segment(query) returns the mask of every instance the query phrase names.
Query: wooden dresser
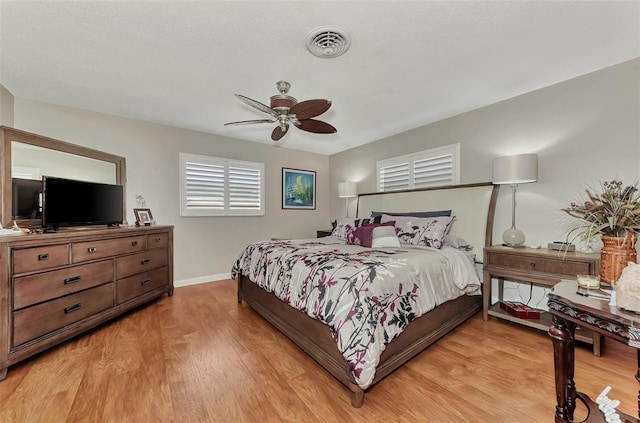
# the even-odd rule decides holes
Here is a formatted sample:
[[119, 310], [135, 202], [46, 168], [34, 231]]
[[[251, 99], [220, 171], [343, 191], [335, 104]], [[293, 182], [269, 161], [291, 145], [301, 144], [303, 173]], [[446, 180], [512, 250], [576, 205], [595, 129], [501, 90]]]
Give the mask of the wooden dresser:
[[173, 226], [151, 226], [130, 228], [69, 229], [49, 234], [16, 235], [0, 237], [0, 380], [4, 380], [9, 366], [88, 330], [133, 308], [167, 293], [173, 295]]

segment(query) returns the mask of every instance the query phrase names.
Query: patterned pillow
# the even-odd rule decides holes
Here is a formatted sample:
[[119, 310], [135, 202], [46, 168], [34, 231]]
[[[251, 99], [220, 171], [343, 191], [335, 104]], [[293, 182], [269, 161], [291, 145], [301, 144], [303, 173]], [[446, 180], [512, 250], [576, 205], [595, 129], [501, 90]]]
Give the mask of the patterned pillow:
[[427, 246], [439, 249], [442, 247], [444, 238], [448, 231], [454, 217], [448, 216], [443, 216], [431, 218], [421, 218], [383, 215], [382, 222], [395, 220], [396, 233], [398, 237], [400, 244], [409, 245], [418, 245]]
[[392, 247], [399, 248], [401, 247], [400, 243], [395, 232], [395, 227], [381, 226], [375, 227], [373, 229], [372, 243], [370, 247], [375, 248]]
[[356, 228], [367, 224], [380, 222], [381, 217], [376, 218], [365, 218], [361, 219], [349, 218], [343, 218], [338, 221], [336, 226], [333, 230], [331, 235], [338, 238], [343, 240], [347, 240], [353, 236], [353, 232]]
[[442, 216], [451, 216], [452, 210], [451, 209], [447, 210], [432, 211], [414, 212], [383, 212], [371, 211], [371, 217], [376, 217], [381, 215], [386, 214], [393, 216], [410, 216], [422, 218], [426, 218]]
[[[360, 245], [366, 247], [372, 247], [373, 232], [377, 227], [384, 226], [388, 226], [393, 228], [395, 222], [391, 221], [383, 223], [377, 223], [367, 224], [363, 226], [357, 227], [353, 232], [351, 237], [347, 238], [347, 244]], [[397, 238], [394, 230], [394, 236], [397, 240]]]

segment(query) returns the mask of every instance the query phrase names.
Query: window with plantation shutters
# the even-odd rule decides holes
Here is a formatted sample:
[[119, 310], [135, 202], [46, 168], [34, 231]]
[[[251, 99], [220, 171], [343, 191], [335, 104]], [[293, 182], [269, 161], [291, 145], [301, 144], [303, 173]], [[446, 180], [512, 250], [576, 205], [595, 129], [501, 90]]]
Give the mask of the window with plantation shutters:
[[441, 147], [407, 155], [383, 160], [377, 162], [377, 188], [379, 192], [452, 185], [459, 183], [459, 143], [447, 146]]
[[181, 182], [180, 186], [181, 210], [181, 216], [264, 216], [264, 164], [182, 153], [180, 153], [180, 166]]

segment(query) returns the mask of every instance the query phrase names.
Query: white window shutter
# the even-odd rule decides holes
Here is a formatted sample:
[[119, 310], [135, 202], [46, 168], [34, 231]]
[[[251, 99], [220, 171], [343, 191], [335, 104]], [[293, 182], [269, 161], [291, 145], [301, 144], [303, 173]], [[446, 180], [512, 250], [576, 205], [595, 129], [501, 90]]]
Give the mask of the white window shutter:
[[452, 172], [453, 166], [452, 161], [454, 156], [450, 154], [446, 154], [446, 155], [415, 161], [413, 165], [414, 169], [414, 188], [423, 188], [453, 184], [453, 176]]
[[186, 207], [192, 209], [203, 209], [224, 210], [225, 186], [225, 171], [224, 166], [219, 165], [199, 163], [187, 161], [186, 166]]
[[460, 179], [459, 172], [459, 143], [407, 155], [383, 160], [377, 162], [377, 184], [379, 192], [451, 185], [458, 184]]
[[221, 158], [180, 153], [180, 170], [181, 182], [180, 186], [181, 216], [264, 216], [264, 164], [260, 163], [237, 161]]
[[229, 166], [229, 206], [230, 210], [240, 210], [244, 211], [251, 210], [260, 210], [261, 206], [261, 171], [257, 169]]
[[410, 185], [410, 169], [408, 161], [379, 168], [379, 191], [389, 191], [409, 189]]

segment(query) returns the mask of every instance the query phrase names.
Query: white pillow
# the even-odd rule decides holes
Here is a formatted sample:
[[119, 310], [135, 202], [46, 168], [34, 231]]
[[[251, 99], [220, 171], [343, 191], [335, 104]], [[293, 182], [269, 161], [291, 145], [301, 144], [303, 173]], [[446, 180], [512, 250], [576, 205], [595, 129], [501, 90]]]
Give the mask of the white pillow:
[[380, 226], [373, 229], [372, 236], [372, 243], [371, 247], [374, 248], [393, 247], [400, 248], [401, 246], [399, 241], [396, 235], [395, 227], [391, 226]]

